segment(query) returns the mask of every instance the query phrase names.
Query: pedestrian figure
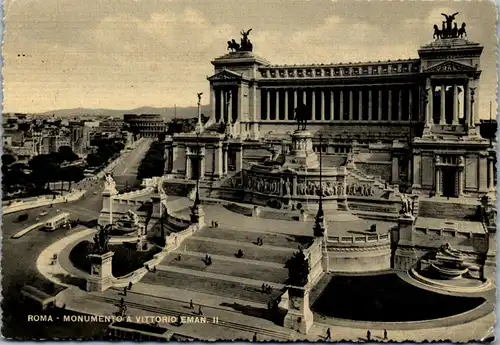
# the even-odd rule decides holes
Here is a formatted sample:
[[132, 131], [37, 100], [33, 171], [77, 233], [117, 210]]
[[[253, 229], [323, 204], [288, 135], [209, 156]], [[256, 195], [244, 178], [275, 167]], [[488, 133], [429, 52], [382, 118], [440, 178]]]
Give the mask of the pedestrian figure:
[[369, 329], [367, 332], [367, 340], [370, 341], [371, 339], [371, 333]]
[[257, 334], [256, 332], [253, 336], [252, 341], [255, 342], [257, 341]]
[[156, 267], [157, 266], [153, 267], [153, 271], [155, 274], [157, 270]]
[[194, 300], [190, 299], [190, 307], [188, 308], [193, 309], [194, 309], [193, 301]]
[[149, 265], [145, 265], [145, 269], [146, 268], [149, 273], [150, 271]]
[[235, 255], [239, 258], [243, 257], [243, 253], [241, 249], [238, 249], [237, 255]]
[[272, 288], [269, 284], [267, 287], [267, 292], [269, 295], [272, 291]]
[[202, 308], [201, 310], [201, 305], [199, 305], [198, 315], [201, 315], [199, 316], [203, 315]]
[[133, 282], [129, 282], [128, 286], [128, 290], [131, 290], [133, 284], [131, 283]]
[[330, 340], [331, 340], [331, 331], [329, 327], [326, 332], [326, 336], [325, 341]]
[[263, 282], [262, 287], [262, 292], [265, 292], [266, 288], [266, 286]]
[[125, 303], [123, 296], [120, 300], [120, 304], [122, 307]]
[[384, 329], [384, 339], [387, 340], [388, 339], [387, 335], [387, 331], [388, 330]]
[[263, 245], [263, 241], [261, 237], [260, 240], [260, 244], [258, 245], [262, 246]]
[[123, 292], [124, 296], [127, 296], [127, 289], [125, 286]]

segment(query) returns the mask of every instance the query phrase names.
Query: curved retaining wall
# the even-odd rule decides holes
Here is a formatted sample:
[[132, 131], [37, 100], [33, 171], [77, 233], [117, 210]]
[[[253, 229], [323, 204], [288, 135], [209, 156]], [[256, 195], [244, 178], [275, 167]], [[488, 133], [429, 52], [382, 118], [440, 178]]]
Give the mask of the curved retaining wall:
[[388, 234], [374, 234], [376, 235], [352, 236], [336, 236], [328, 237], [327, 246], [327, 252], [328, 258], [326, 270], [329, 272], [342, 272], [346, 273], [365, 272], [372, 272], [391, 269], [391, 260], [390, 237]]
[[52, 204], [62, 203], [68, 201], [68, 202], [77, 200], [81, 198], [85, 195], [86, 191], [76, 191], [66, 196], [59, 196], [54, 199], [51, 197], [42, 197], [35, 200], [29, 201], [13, 201], [10, 205], [1, 207], [3, 214], [7, 214], [34, 208], [51, 205]]

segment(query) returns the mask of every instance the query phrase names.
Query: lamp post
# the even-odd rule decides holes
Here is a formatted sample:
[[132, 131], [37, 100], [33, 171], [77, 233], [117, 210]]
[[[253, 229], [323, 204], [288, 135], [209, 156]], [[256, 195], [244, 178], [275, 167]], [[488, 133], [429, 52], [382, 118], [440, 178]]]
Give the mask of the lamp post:
[[197, 133], [200, 132], [201, 132], [202, 128], [201, 111], [201, 95], [202, 97], [203, 93], [197, 93], [198, 100], [197, 104], [198, 116], [198, 120], [196, 128]]
[[199, 139], [200, 131], [196, 130], [196, 142], [197, 152], [196, 150], [197, 158], [197, 166], [196, 185], [196, 193], [195, 197], [194, 206], [198, 206], [200, 204], [199, 189], [199, 182], [201, 166], [200, 155], [200, 150]]

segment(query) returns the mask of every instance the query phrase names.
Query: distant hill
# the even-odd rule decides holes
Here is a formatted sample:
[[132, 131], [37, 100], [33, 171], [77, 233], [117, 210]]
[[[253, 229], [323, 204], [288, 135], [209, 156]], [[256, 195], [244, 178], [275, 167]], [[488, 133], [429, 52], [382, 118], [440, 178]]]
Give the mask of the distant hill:
[[[178, 107], [175, 109], [174, 107], [162, 108], [148, 107], [146, 106], [138, 108], [126, 110], [106, 109], [79, 108], [54, 110], [36, 114], [36, 115], [47, 116], [55, 115], [55, 117], [81, 117], [90, 116], [117, 117], [121, 117], [125, 114], [162, 114], [167, 120], [175, 117], [180, 118], [191, 118], [197, 116], [197, 107]], [[201, 105], [201, 111], [204, 115], [209, 116], [211, 111], [210, 105]]]

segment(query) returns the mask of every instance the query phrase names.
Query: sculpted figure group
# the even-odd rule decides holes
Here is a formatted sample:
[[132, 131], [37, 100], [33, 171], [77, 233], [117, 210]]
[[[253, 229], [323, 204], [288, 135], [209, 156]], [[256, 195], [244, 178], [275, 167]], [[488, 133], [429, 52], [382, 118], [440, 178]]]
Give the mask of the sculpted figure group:
[[244, 187], [246, 190], [277, 195], [281, 194], [280, 193], [280, 180], [270, 180], [260, 177], [250, 176], [244, 183]]
[[346, 189], [346, 193], [347, 195], [356, 196], [374, 196], [375, 192], [374, 188], [369, 184], [359, 184], [355, 183], [353, 184], [349, 184]]
[[329, 196], [344, 195], [343, 191], [344, 185], [340, 182], [336, 184], [333, 182], [325, 182], [321, 187], [319, 182], [308, 181], [304, 181], [297, 184], [297, 194], [303, 196], [307, 195], [308, 196]]
[[459, 29], [457, 23], [453, 23], [455, 16], [459, 14], [457, 11], [456, 13], [449, 15], [442, 13], [445, 19], [442, 23], [441, 29], [439, 29], [438, 25], [434, 25], [434, 31], [433, 38], [437, 39], [456, 38], [460, 38], [467, 37], [466, 28], [465, 30], [466, 25], [464, 22]]
[[243, 36], [242, 37], [239, 45], [234, 38], [233, 39], [227, 42], [228, 46], [228, 50], [231, 50], [231, 52], [246, 51], [251, 52], [253, 49], [253, 45], [249, 39], [248, 37], [252, 29], [248, 29], [250, 30], [243, 30], [239, 33]]

